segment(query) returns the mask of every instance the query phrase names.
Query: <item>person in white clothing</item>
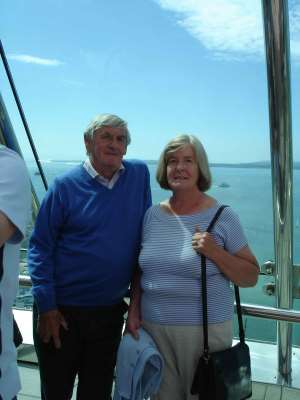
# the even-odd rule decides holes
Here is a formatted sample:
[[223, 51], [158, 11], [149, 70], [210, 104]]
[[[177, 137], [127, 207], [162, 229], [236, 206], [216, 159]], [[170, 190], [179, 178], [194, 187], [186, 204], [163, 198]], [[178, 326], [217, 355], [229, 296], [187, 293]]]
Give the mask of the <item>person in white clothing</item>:
[[20, 382], [16, 360], [16, 350], [13, 340], [13, 319], [12, 306], [16, 295], [18, 284], [19, 256], [20, 244], [24, 237], [30, 210], [31, 199], [30, 182], [25, 163], [17, 153], [3, 146], [0, 146], [0, 400], [11, 400], [15, 398], [20, 389]]

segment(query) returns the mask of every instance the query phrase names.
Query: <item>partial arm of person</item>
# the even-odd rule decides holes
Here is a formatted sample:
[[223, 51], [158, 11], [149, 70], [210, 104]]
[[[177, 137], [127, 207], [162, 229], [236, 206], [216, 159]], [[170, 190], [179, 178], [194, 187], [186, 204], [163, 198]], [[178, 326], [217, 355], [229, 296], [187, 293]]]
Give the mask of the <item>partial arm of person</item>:
[[223, 274], [231, 281], [238, 286], [243, 287], [250, 287], [255, 285], [257, 281], [259, 273], [259, 267], [256, 259], [248, 245], [246, 245], [233, 254], [228, 251], [217, 244], [211, 234], [207, 232], [200, 232], [198, 226], [192, 240], [192, 245], [195, 251], [204, 255], [215, 263]]
[[6, 242], [10, 240], [11, 237], [15, 234], [16, 228], [15, 226], [4, 213], [0, 211], [0, 247], [2, 247]]
[[138, 339], [138, 330], [141, 325], [141, 313], [140, 309], [141, 293], [141, 287], [140, 283], [141, 277], [141, 272], [138, 266], [134, 273], [131, 285], [130, 298], [130, 303], [128, 311], [128, 316], [126, 326], [126, 330], [136, 339]]
[[32, 290], [39, 314], [37, 330], [43, 342], [48, 343], [52, 337], [56, 348], [61, 348], [60, 335], [60, 326], [67, 330], [67, 324], [61, 312], [57, 309], [55, 288], [54, 275], [54, 254], [57, 243], [57, 239], [64, 223], [65, 213], [64, 205], [61, 198], [57, 185], [55, 183], [47, 193], [41, 205], [32, 236], [30, 240], [28, 255], [28, 268], [31, 278], [33, 286]]
[[29, 176], [24, 162], [18, 154], [6, 148], [0, 148], [0, 226], [0, 248], [7, 242], [14, 244], [20, 243], [24, 237], [29, 216], [31, 201], [30, 185]]
[[[130, 333], [134, 338], [138, 339], [138, 330], [141, 325], [141, 312], [140, 308], [141, 294], [141, 287], [140, 283], [141, 279], [141, 269], [137, 266], [135, 270], [131, 284], [130, 301], [128, 312], [128, 316], [126, 326], [126, 331]], [[152, 204], [152, 200], [150, 184], [150, 175], [147, 166], [145, 166], [146, 172], [146, 176], [144, 188], [144, 213], [150, 208]]]

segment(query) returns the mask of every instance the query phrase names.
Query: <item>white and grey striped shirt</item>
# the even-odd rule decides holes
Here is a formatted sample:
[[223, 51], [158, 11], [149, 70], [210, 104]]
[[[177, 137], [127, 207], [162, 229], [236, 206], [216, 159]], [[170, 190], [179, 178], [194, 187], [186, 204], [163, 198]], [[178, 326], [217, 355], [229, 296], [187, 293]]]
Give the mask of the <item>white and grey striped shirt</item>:
[[[220, 205], [216, 203], [213, 207], [191, 215], [170, 215], [158, 205], [153, 206], [147, 211], [144, 220], [142, 246], [139, 261], [142, 272], [141, 286], [143, 291], [142, 298], [142, 318], [147, 321], [161, 324], [178, 325], [195, 325], [202, 324], [201, 278], [201, 265], [200, 256], [192, 249], [192, 238], [197, 224], [201, 231], [205, 231]], [[207, 259], [208, 323], [220, 323], [231, 319], [233, 312], [233, 296], [229, 281], [212, 261]], [[230, 207], [226, 207], [220, 216], [213, 229], [212, 234], [217, 243], [230, 253], [234, 254], [248, 244], [238, 217]]]

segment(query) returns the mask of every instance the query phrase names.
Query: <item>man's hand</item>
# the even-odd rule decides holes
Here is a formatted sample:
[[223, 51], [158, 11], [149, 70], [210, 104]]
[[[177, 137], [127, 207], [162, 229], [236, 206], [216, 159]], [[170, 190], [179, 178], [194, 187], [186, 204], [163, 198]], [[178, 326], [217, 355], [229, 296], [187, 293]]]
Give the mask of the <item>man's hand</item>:
[[54, 344], [57, 349], [61, 348], [60, 331], [60, 325], [66, 330], [68, 329], [67, 323], [64, 317], [60, 311], [56, 309], [57, 310], [51, 310], [47, 312], [39, 314], [37, 329], [39, 335], [41, 339], [44, 343], [49, 343], [50, 339], [53, 338]]

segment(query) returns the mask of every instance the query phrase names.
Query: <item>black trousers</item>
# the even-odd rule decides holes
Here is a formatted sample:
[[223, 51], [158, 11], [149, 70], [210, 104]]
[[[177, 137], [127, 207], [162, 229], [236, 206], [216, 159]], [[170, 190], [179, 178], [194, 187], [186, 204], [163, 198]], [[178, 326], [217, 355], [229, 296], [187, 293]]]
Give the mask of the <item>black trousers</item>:
[[61, 349], [56, 349], [52, 339], [47, 345], [41, 341], [36, 329], [38, 316], [36, 306], [34, 306], [34, 342], [39, 364], [41, 384], [42, 399], [49, 400], [71, 400], [76, 374], [78, 377], [77, 400], [111, 400], [111, 393], [118, 346], [121, 338], [124, 316], [127, 309], [126, 303], [122, 302], [121, 304], [105, 307], [94, 307], [90, 308], [62, 306], [58, 307], [68, 323], [68, 331], [61, 327], [61, 339], [62, 345]]

